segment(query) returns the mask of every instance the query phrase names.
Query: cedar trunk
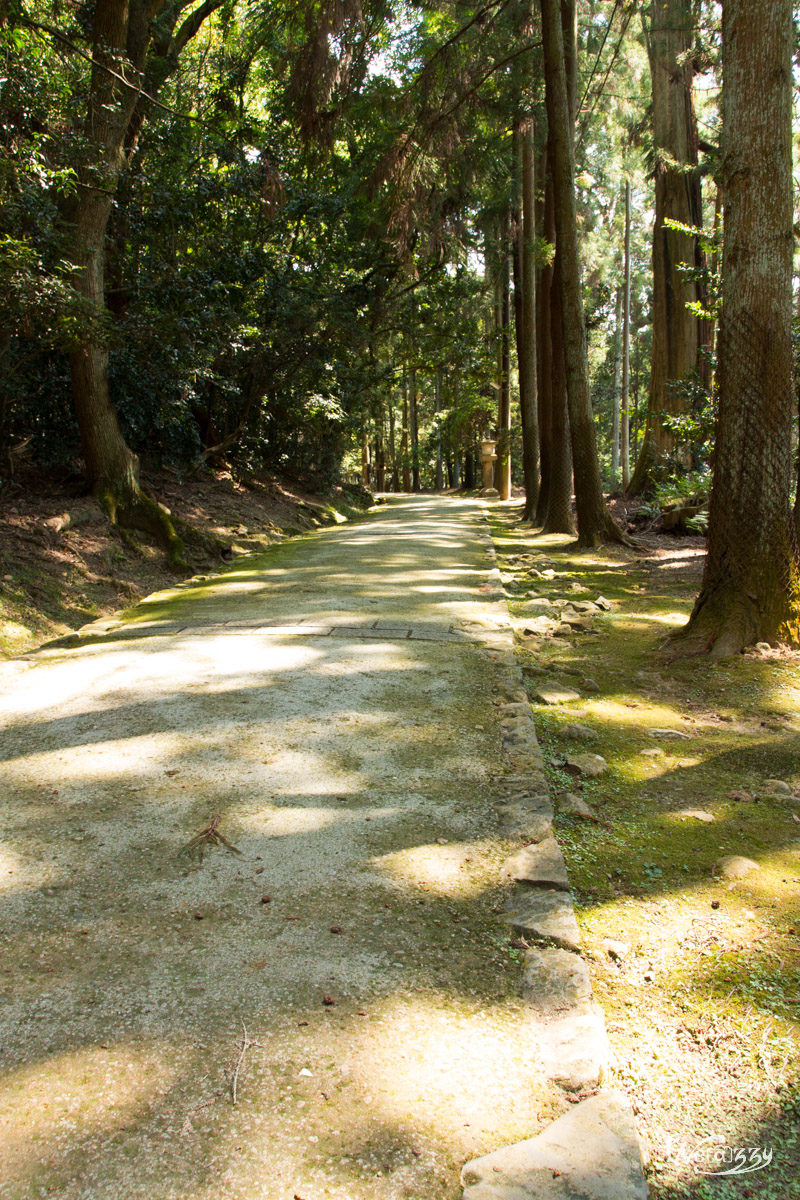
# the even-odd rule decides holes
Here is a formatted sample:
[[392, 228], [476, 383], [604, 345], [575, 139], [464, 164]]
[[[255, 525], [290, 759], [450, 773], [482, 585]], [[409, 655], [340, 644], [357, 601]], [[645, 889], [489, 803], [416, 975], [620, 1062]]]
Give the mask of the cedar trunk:
[[578, 520], [578, 545], [589, 547], [608, 541], [628, 541], [608, 512], [603, 497], [589, 392], [585, 326], [581, 290], [581, 274], [577, 237], [577, 220], [574, 181], [573, 143], [564, 52], [560, 0], [541, 0], [545, 88], [554, 184], [557, 256], [561, 279], [562, 322], [571, 444]]
[[410, 433], [411, 455], [412, 490], [419, 493], [421, 489], [419, 453], [418, 418], [418, 401], [416, 367], [412, 366], [410, 370], [409, 409], [409, 427]]
[[686, 306], [701, 301], [698, 283], [685, 277], [682, 267], [701, 266], [702, 252], [695, 237], [666, 226], [668, 219], [696, 228], [702, 227], [702, 201], [693, 95], [692, 43], [694, 36], [693, 0], [652, 0], [648, 44], [652, 86], [652, 118], [655, 159], [655, 215], [652, 257], [653, 287], [653, 330], [651, 374], [646, 426], [641, 451], [628, 491], [636, 495], [652, 486], [654, 471], [663, 460], [677, 457], [680, 439], [663, 422], [662, 415], [687, 411], [687, 397], [680, 385], [697, 370], [701, 320]]
[[539, 489], [538, 450], [539, 433], [538, 426], [536, 364], [535, 223], [534, 121], [529, 117], [515, 133], [516, 157], [520, 180], [520, 210], [516, 214], [514, 248], [514, 280], [515, 324], [522, 437], [522, 460], [525, 489], [525, 501], [522, 520], [532, 521], [536, 513]]
[[793, 389], [791, 340], [793, 224], [792, 199], [792, 0], [726, 0], [723, 9], [722, 179], [724, 202], [724, 247], [718, 370], [719, 404], [709, 522], [709, 551], [702, 588], [689, 624], [673, 641], [679, 654], [708, 653], [717, 658], [734, 653], [757, 641], [800, 643], [800, 590], [796, 537], [790, 506]]

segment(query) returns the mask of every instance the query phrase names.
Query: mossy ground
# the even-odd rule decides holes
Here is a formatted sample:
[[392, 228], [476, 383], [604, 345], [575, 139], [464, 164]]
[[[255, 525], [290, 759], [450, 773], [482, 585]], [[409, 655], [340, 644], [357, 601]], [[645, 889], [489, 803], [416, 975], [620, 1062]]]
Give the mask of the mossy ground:
[[[553, 790], [578, 790], [599, 819], [559, 818], [558, 834], [567, 861], [597, 998], [605, 1011], [613, 1053], [612, 1078], [631, 1097], [649, 1160], [649, 1179], [655, 1200], [800, 1196], [800, 1024], [800, 657], [785, 652], [751, 653], [721, 662], [670, 661], [664, 639], [687, 619], [700, 581], [703, 545], [696, 539], [651, 538], [639, 553], [616, 548], [579, 553], [567, 538], [537, 536], [519, 523], [519, 507], [497, 505], [489, 518], [513, 616], [530, 595], [572, 599], [606, 597], [614, 607], [587, 632], [564, 638], [518, 632], [518, 653], [532, 700]], [[701, 1176], [688, 1159], [699, 1143], [717, 1135], [730, 1146], [771, 1148], [774, 1162], [756, 1174], [716, 1178]], [[558, 765], [563, 755], [579, 749], [600, 753], [610, 765], [605, 775], [580, 787]], [[754, 859], [762, 868], [733, 883], [714, 876], [715, 862], [732, 853]], [[582, 694], [579, 702], [556, 707], [536, 703], [536, 686], [556, 679]], [[580, 747], [563, 737], [564, 727], [577, 721], [593, 730], [597, 739]], [[625, 942], [631, 951], [616, 963], [603, 948], [606, 937]], [[788, 782], [796, 794], [773, 799], [764, 783], [772, 778]], [[689, 737], [653, 736], [653, 729], [671, 729]]]

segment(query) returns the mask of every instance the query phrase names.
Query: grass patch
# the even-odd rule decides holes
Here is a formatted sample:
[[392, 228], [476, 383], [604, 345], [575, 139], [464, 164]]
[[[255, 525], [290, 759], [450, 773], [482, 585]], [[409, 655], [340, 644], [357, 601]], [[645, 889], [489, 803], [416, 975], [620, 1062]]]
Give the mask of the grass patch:
[[[567, 538], [536, 536], [521, 528], [517, 509], [497, 506], [489, 518], [517, 635], [517, 653], [525, 676], [553, 791], [577, 791], [597, 820], [559, 817], [558, 834], [567, 862], [597, 999], [605, 1011], [614, 1056], [610, 1082], [623, 1088], [635, 1106], [654, 1200], [800, 1196], [800, 1024], [800, 657], [786, 653], [746, 654], [723, 662], [670, 661], [662, 648], [667, 634], [687, 620], [700, 583], [703, 544], [696, 538], [648, 537], [637, 554], [620, 548], [579, 553]], [[754, 1174], [709, 1179], [698, 1173], [691, 1156], [704, 1140], [716, 1137], [731, 1147], [758, 1146], [773, 1150], [771, 1164]], [[607, 598], [611, 610], [592, 614], [589, 628], [573, 633], [554, 621], [567, 602]], [[582, 783], [565, 770], [565, 756], [580, 750], [603, 755], [609, 768], [599, 779]], [[580, 699], [558, 707], [538, 703], [536, 689], [555, 680], [580, 693]], [[736, 881], [720, 876], [719, 859], [735, 855], [754, 860], [759, 867]], [[624, 944], [620, 957], [610, 957], [606, 938]], [[591, 732], [574, 737], [576, 723]], [[538, 610], [530, 601], [551, 601]]]

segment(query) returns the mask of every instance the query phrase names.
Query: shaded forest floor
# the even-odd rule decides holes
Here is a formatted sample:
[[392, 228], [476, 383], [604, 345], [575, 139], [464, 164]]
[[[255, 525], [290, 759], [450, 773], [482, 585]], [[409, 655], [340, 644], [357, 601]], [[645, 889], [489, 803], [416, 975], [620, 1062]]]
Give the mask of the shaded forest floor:
[[[656, 1198], [800, 1197], [800, 1024], [800, 655], [774, 650], [755, 651], [724, 662], [669, 661], [664, 638], [687, 619], [699, 585], [704, 553], [701, 539], [645, 535], [639, 553], [618, 549], [577, 553], [568, 538], [536, 536], [519, 525], [519, 506], [496, 506], [489, 517], [516, 631], [517, 646], [555, 796], [562, 799], [557, 831], [567, 863], [597, 998], [605, 1011], [613, 1054], [611, 1078], [631, 1097], [647, 1154], [651, 1187]], [[730, 1147], [760, 1146], [772, 1150], [773, 1164], [757, 1174], [707, 1179], [693, 1167], [708, 1152], [697, 1147], [715, 1137]], [[610, 608], [585, 621], [585, 629], [571, 629], [540, 615], [602, 594]], [[602, 755], [609, 768], [597, 778], [579, 783], [565, 760], [579, 751]], [[737, 880], [723, 877], [719, 859], [742, 856], [759, 865]], [[544, 704], [538, 690], [556, 684], [567, 698]], [[585, 803], [589, 815], [567, 815], [568, 793]]]
[[[98, 506], [82, 492], [81, 478], [56, 471], [29, 473], [7, 482], [0, 493], [0, 658], [13, 656], [137, 602], [142, 597], [175, 583], [176, 576], [162, 549], [138, 534], [124, 536], [109, 526]], [[229, 546], [232, 554], [259, 550], [276, 541], [320, 525], [333, 523], [352, 513], [357, 497], [341, 493], [325, 497], [310, 493], [297, 484], [274, 476], [235, 478], [229, 470], [205, 471], [199, 475], [182, 477], [172, 470], [148, 474], [144, 482], [175, 517], [202, 533], [214, 534]], [[194, 570], [218, 570], [222, 565], [220, 558], [203, 555], [190, 560]]]

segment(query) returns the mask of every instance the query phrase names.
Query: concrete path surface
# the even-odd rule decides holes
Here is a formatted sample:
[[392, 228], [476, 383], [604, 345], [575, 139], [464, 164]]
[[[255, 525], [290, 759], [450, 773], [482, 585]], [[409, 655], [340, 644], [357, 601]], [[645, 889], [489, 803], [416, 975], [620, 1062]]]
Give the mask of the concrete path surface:
[[0, 1198], [43, 1196], [77, 1200], [455, 1200], [463, 1163], [533, 1136], [571, 1107], [535, 1060], [536, 1021], [521, 992], [522, 964], [512, 928], [498, 919], [514, 884], [504, 865], [520, 843], [499, 816], [512, 788], [488, 650], [474, 639], [494, 624], [489, 555], [479, 503], [408, 497], [386, 505], [363, 522], [304, 536], [146, 601], [124, 619], [108, 621], [2, 668], [0, 832]]

